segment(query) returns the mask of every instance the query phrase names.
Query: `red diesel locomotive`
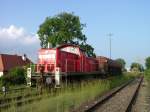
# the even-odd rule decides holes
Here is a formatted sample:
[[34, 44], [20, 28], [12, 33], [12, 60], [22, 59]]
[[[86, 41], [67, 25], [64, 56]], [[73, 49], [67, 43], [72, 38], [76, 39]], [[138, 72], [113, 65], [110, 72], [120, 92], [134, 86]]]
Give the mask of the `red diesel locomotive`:
[[99, 75], [102, 73], [107, 73], [121, 70], [121, 65], [120, 65], [114, 61], [104, 57], [103, 58], [101, 57], [94, 58], [92, 57], [88, 57], [84, 51], [77, 46], [75, 45], [69, 44], [65, 44], [55, 48], [44, 48], [39, 50], [38, 55], [38, 60], [36, 72], [39, 73], [41, 73], [41, 65], [43, 69], [43, 74], [49, 76], [54, 81], [56, 85], [60, 85], [60, 81], [61, 81], [63, 77], [68, 76], [72, 76], [76, 77], [80, 75], [86, 75], [88, 74], [93, 75], [95, 74]]

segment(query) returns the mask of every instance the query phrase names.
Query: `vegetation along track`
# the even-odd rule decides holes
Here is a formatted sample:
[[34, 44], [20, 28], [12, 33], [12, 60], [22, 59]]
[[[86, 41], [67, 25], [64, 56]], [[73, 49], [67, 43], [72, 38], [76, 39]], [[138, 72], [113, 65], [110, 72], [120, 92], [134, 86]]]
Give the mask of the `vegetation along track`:
[[132, 108], [132, 105], [134, 102], [138, 93], [138, 91], [140, 87], [141, 83], [143, 80], [143, 76], [139, 77], [134, 80], [131, 80], [128, 82], [124, 84], [119, 87], [118, 87], [107, 93], [103, 96], [98, 99], [91, 102], [87, 105], [82, 106], [75, 110], [73, 111], [76, 112], [78, 111], [83, 112], [130, 112]]
[[[45, 90], [44, 92], [43, 90], [43, 94], [39, 94], [39, 92], [32, 88], [31, 91], [25, 94], [22, 94], [23, 92], [17, 94], [21, 94], [17, 96], [10, 97], [6, 98], [8, 97], [0, 99], [0, 112], [1, 110], [1, 109], [5, 109], [9, 108], [12, 104], [14, 104], [18, 106], [19, 106], [23, 105], [21, 104], [32, 103], [33, 101], [40, 100], [44, 97], [49, 97], [50, 94], [46, 94]], [[53, 90], [50, 91], [57, 91], [53, 89]], [[21, 88], [20, 90], [22, 90]]]

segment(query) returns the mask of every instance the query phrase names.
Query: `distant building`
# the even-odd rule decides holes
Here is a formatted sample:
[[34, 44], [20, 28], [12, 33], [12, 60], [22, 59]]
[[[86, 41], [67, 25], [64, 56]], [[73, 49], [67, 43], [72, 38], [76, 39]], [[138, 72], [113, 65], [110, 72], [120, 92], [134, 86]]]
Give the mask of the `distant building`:
[[0, 77], [4, 75], [5, 73], [9, 72], [10, 69], [17, 67], [22, 67], [28, 64], [32, 63], [26, 56], [26, 55], [21, 56], [15, 55], [4, 54], [0, 54]]

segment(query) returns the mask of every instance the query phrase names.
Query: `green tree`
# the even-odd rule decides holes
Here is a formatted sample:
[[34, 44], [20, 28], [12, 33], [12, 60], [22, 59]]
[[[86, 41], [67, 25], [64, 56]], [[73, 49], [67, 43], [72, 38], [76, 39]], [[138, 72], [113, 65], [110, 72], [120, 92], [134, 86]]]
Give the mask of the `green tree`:
[[134, 71], [140, 71], [140, 72], [144, 71], [144, 67], [140, 64], [139, 63], [133, 62], [131, 65], [130, 69]]
[[125, 68], [126, 63], [124, 59], [120, 58], [119, 58], [115, 60], [117, 61], [117, 62], [122, 65], [122, 68], [124, 72]]
[[150, 69], [150, 57], [148, 57], [147, 56], [146, 61], [145, 63], [146, 69]]
[[90, 45], [86, 43], [87, 38], [86, 37], [82, 32], [82, 31], [85, 26], [85, 24], [83, 24], [80, 22], [80, 18], [72, 13], [68, 13], [64, 12], [52, 17], [47, 17], [45, 21], [41, 24], [37, 33], [38, 33], [40, 41], [41, 41], [41, 46], [42, 48], [46, 48], [48, 45], [48, 43], [50, 43], [52, 47], [56, 47], [57, 45], [66, 44], [66, 43], [71, 44], [78, 45], [84, 49], [88, 55], [89, 56], [94, 56], [94, 48]]
[[81, 41], [85, 42], [87, 38], [86, 37], [82, 32], [83, 28], [85, 25], [81, 23], [79, 17], [74, 15], [73, 13], [68, 13], [64, 12], [52, 17], [47, 17], [43, 24], [40, 25], [38, 32], [39, 38], [41, 41], [41, 46], [44, 48], [46, 48], [48, 44], [48, 42], [51, 43], [52, 47], [54, 47], [60, 44], [68, 43], [75, 44], [79, 45], [79, 41]]
[[80, 44], [80, 48], [84, 50], [87, 56], [92, 57], [96, 57], [96, 54], [94, 53], [94, 49], [91, 45], [84, 43], [86, 44], [81, 43], [83, 44]]

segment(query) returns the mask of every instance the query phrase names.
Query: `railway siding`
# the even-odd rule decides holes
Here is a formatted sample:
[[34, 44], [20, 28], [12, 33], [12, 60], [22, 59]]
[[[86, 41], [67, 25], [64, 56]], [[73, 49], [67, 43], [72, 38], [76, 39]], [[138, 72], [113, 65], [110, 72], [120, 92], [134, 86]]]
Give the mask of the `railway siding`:
[[139, 85], [140, 79], [137, 79], [135, 80], [126, 87], [119, 92], [117, 93], [110, 99], [105, 103], [100, 106], [101, 107], [96, 108], [95, 112], [126, 112], [127, 109], [133, 97], [135, 92], [136, 92], [136, 89]]
[[110, 92], [94, 101], [93, 101], [87, 105], [82, 106], [77, 110], [74, 111], [78, 112], [76, 111], [85, 112], [83, 111], [90, 112], [94, 112], [92, 111], [97, 112], [126, 112], [128, 107], [130, 107], [130, 103], [132, 100], [133, 96], [134, 96], [137, 89], [139, 86], [141, 80], [142, 82], [142, 79], [140, 78], [138, 78], [133, 81], [131, 81], [117, 88], [116, 88]]
[[140, 80], [141, 79], [137, 79], [135, 80], [126, 87], [119, 92], [117, 93], [110, 99], [105, 103], [100, 106], [101, 107], [96, 108], [95, 112], [126, 112], [129, 105], [136, 91], [136, 88], [138, 88]]

